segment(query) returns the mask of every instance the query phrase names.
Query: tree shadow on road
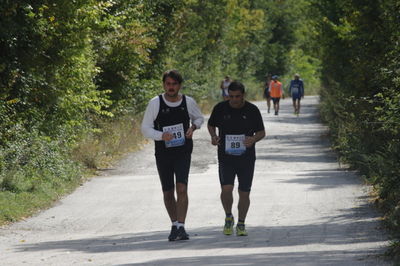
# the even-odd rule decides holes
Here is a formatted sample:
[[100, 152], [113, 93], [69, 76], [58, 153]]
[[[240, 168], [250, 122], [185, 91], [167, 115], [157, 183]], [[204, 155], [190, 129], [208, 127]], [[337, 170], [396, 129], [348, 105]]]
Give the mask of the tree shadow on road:
[[[215, 226], [195, 228], [187, 228], [192, 238], [188, 241], [167, 242], [168, 231], [159, 231], [109, 235], [71, 240], [51, 241], [32, 244], [21, 244], [16, 247], [19, 252], [40, 252], [48, 250], [58, 250], [91, 253], [156, 251], [171, 250], [172, 254], [177, 253], [176, 258], [170, 258], [159, 260], [151, 260], [150, 264], [179, 264], [183, 265], [196, 264], [220, 264], [233, 265], [237, 262], [247, 262], [239, 265], [263, 265], [267, 262], [273, 265], [288, 265], [284, 263], [300, 265], [343, 265], [350, 257], [354, 260], [362, 262], [371, 254], [380, 255], [385, 251], [380, 246], [388, 239], [376, 230], [380, 223], [371, 215], [369, 204], [355, 208], [351, 208], [340, 211], [340, 215], [324, 217], [324, 221], [312, 224], [285, 226], [254, 226], [248, 225], [249, 237], [223, 236], [220, 226]], [[186, 250], [206, 252], [209, 256], [199, 256], [183, 257]], [[214, 255], [222, 249], [233, 249], [235, 256], [224, 256]], [[256, 249], [262, 249], [264, 253], [258, 253]]]
[[278, 162], [299, 163], [323, 163], [327, 162], [327, 163], [331, 162], [334, 163], [335, 161], [335, 157], [331, 156], [331, 157], [322, 156], [319, 154], [306, 154], [293, 156], [293, 155], [276, 154], [272, 154], [264, 155], [259, 154], [257, 157], [257, 160], [265, 160], [269, 163], [278, 161]]
[[[378, 265], [382, 266], [391, 264], [382, 261], [380, 257], [370, 255], [370, 251], [344, 251], [329, 251], [307, 252], [282, 252], [260, 253], [253, 253], [250, 255], [215, 255], [211, 254], [206, 256], [202, 256], [182, 257], [178, 254], [173, 258], [154, 260], [144, 263], [137, 263], [119, 264], [116, 266], [141, 265], [210, 265], [208, 266], [217, 265], [281, 265], [285, 266], [290, 265], [302, 265], [307, 266], [320, 265], [350, 265], [348, 261], [357, 262], [350, 264], [353, 266], [360, 265], [364, 266], [369, 265]], [[366, 260], [368, 260], [368, 264], [366, 264]]]
[[356, 174], [350, 171], [342, 170], [322, 170], [308, 170], [303, 173], [302, 172], [296, 173], [296, 178], [281, 180], [282, 183], [295, 184], [311, 185], [313, 186], [309, 189], [318, 191], [321, 190], [354, 185], [361, 185], [362, 183], [361, 178], [357, 177]]

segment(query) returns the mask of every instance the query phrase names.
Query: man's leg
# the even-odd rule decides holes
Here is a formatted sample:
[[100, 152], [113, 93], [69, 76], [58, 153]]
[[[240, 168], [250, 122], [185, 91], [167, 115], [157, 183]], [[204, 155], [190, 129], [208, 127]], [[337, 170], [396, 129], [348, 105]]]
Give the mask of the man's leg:
[[221, 190], [221, 194], [220, 196], [223, 207], [226, 214], [232, 214], [233, 195], [233, 185], [222, 185]]
[[246, 192], [242, 191], [240, 189], [238, 190], [239, 194], [238, 210], [239, 216], [239, 221], [245, 221], [250, 204], [250, 198], [249, 196], [250, 192]]
[[223, 232], [226, 235], [232, 235], [233, 233], [234, 222], [234, 218], [232, 214], [233, 194], [233, 185], [222, 185], [221, 188], [221, 194], [220, 196], [221, 200], [225, 213], [226, 217], [225, 218], [225, 222]]
[[177, 202], [176, 200], [177, 218], [179, 223], [184, 223], [186, 218], [188, 206], [188, 199], [187, 186], [190, 167], [191, 161], [191, 153], [185, 153], [180, 156], [174, 160], [174, 169], [176, 177], [176, 186]]
[[280, 99], [278, 98], [276, 102], [275, 114], [277, 115], [279, 113], [280, 103]]
[[179, 223], [184, 223], [186, 218], [188, 207], [188, 202], [187, 185], [182, 183], [177, 183], [176, 186], [177, 195], [176, 208], [177, 219]]
[[238, 191], [239, 195], [238, 210], [238, 222], [236, 226], [236, 234], [239, 236], [247, 236], [247, 232], [245, 228], [245, 221], [250, 204], [250, 193], [252, 185], [253, 177], [254, 173], [255, 159], [248, 159], [243, 161], [238, 168], [238, 175], [239, 187]]
[[185, 230], [185, 223], [188, 207], [188, 199], [187, 186], [190, 167], [191, 159], [191, 153], [184, 153], [180, 156], [176, 157], [174, 161], [174, 168], [176, 179], [176, 189], [177, 199], [176, 203], [178, 235], [176, 240], [188, 240], [189, 236]]
[[296, 99], [294, 98], [292, 99], [294, 111], [295, 115], [297, 112], [297, 106]]
[[174, 189], [170, 189], [172, 190], [165, 191], [163, 192], [164, 196], [164, 203], [169, 216], [172, 222], [177, 221], [177, 202], [175, 198], [174, 191]]
[[246, 192], [239, 189], [238, 191], [239, 193], [239, 197], [238, 210], [239, 214], [238, 215], [239, 217], [238, 222], [236, 226], [236, 232], [237, 236], [247, 236], [248, 234], [245, 228], [245, 221], [250, 204], [250, 200], [249, 196], [250, 192]]
[[301, 113], [300, 112], [300, 104], [301, 98], [298, 98], [297, 101], [297, 114]]
[[177, 240], [178, 235], [178, 231], [177, 224], [178, 224], [177, 217], [177, 203], [175, 199], [174, 191], [174, 187], [173, 189], [167, 191], [163, 191], [164, 199], [164, 203], [172, 223], [170, 235], [169, 234], [168, 239], [169, 241], [173, 241]]
[[272, 98], [273, 106], [275, 115], [277, 115], [277, 103], [276, 98]]
[[157, 168], [161, 183], [163, 192], [163, 197], [164, 203], [171, 221], [175, 222], [177, 218], [176, 205], [176, 201], [174, 193], [175, 192], [174, 181], [174, 174], [172, 165], [170, 157], [163, 155], [156, 155], [156, 162]]
[[163, 155], [156, 155], [156, 160], [157, 168], [159, 175], [162, 187], [163, 193], [163, 198], [164, 204], [170, 219], [172, 223], [170, 235], [168, 237], [168, 241], [175, 241], [177, 237], [177, 212], [176, 205], [177, 207], [175, 196], [174, 175], [171, 158], [167, 156]]
[[235, 175], [234, 167], [232, 162], [227, 162], [219, 159], [219, 176], [221, 187], [221, 192], [220, 197], [222, 205], [226, 215], [225, 220], [223, 231], [224, 235], [232, 235], [233, 233], [234, 218], [232, 214], [233, 194], [234, 183]]

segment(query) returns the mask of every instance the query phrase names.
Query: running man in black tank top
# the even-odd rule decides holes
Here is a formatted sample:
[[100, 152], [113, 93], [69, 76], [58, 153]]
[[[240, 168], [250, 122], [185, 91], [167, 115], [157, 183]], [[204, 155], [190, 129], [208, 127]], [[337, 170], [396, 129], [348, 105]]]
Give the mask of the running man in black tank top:
[[164, 201], [167, 211], [172, 223], [171, 232], [168, 238], [169, 241], [182, 240], [188, 240], [190, 236], [186, 233], [184, 225], [188, 206], [187, 186], [193, 146], [192, 136], [194, 131], [200, 127], [204, 120], [202, 115], [196, 103], [192, 98], [179, 93], [183, 80], [180, 74], [175, 70], [171, 70], [164, 73], [163, 78], [163, 83], [164, 93], [153, 98], [149, 103], [146, 109], [142, 124], [142, 131], [145, 136], [154, 140], [155, 144], [155, 150], [156, 164], [160, 179], [164, 197]]

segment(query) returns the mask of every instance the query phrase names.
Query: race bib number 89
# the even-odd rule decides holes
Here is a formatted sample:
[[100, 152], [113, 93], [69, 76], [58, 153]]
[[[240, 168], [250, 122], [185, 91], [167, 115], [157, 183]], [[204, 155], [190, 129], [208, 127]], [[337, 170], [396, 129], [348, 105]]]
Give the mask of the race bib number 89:
[[182, 146], [185, 144], [185, 139], [184, 128], [182, 123], [174, 125], [163, 127], [163, 132], [168, 132], [173, 135], [173, 139], [169, 141], [165, 141], [166, 148]]
[[244, 144], [245, 137], [244, 133], [243, 135], [226, 135], [225, 138], [225, 152], [230, 155], [242, 155], [246, 150], [246, 148]]

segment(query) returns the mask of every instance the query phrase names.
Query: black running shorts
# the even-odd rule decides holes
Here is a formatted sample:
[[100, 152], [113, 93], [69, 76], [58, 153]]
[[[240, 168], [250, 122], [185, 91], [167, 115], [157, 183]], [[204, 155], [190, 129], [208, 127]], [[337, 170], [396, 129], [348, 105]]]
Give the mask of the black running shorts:
[[191, 161], [191, 153], [175, 153], [173, 154], [166, 154], [156, 155], [156, 163], [163, 191], [168, 191], [174, 188], [175, 182], [174, 175], [177, 183], [182, 183], [187, 185]]
[[280, 98], [274, 97], [271, 98], [274, 104], [279, 103], [280, 102]]
[[239, 186], [239, 190], [245, 192], [249, 192], [251, 189], [253, 177], [254, 173], [255, 159], [249, 158], [243, 158], [239, 157], [237, 158], [233, 158], [229, 160], [219, 160], [219, 176], [221, 185], [234, 185], [235, 177], [237, 174]]

